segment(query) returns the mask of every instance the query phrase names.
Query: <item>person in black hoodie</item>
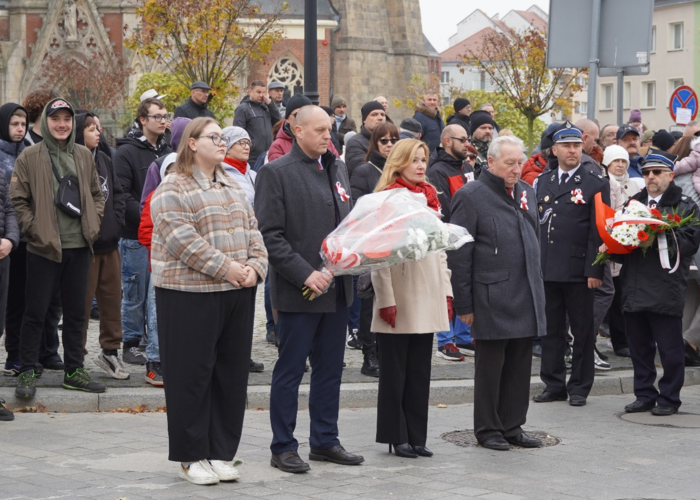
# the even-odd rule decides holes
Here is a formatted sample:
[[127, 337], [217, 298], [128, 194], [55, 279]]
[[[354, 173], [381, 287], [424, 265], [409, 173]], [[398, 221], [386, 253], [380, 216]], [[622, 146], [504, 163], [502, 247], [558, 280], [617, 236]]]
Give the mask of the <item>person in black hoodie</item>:
[[122, 311], [123, 358], [126, 363], [144, 365], [147, 358], [137, 349], [145, 331], [147, 322], [146, 305], [147, 290], [150, 277], [148, 251], [138, 240], [138, 230], [140, 223], [140, 202], [148, 168], [155, 159], [171, 151], [164, 139], [167, 116], [166, 108], [160, 100], [150, 97], [141, 102], [137, 111], [137, 116], [141, 129], [132, 135], [117, 141], [118, 148], [113, 158], [113, 167], [122, 187], [126, 207], [125, 216], [125, 225], [119, 245], [122, 261], [122, 286], [123, 290]]
[[100, 331], [99, 340], [102, 351], [95, 360], [96, 365], [116, 379], [128, 379], [129, 375], [118, 352], [122, 341], [121, 310], [121, 266], [118, 246], [120, 237], [124, 227], [125, 207], [123, 191], [114, 171], [111, 160], [104, 152], [99, 149], [100, 133], [94, 116], [90, 113], [76, 114], [76, 144], [84, 145], [93, 153], [101, 187], [105, 198], [105, 207], [98, 238], [93, 245], [94, 256], [91, 262], [87, 281], [85, 322], [83, 329], [83, 353], [87, 354], [86, 345], [89, 313], [92, 307], [92, 297], [96, 296], [100, 314]]
[[[381, 176], [386, 160], [394, 145], [399, 139], [400, 132], [393, 123], [386, 122], [378, 124], [371, 135], [365, 163], [355, 168], [350, 180], [353, 204], [361, 197], [374, 192], [375, 187]], [[379, 377], [379, 365], [376, 346], [376, 334], [370, 331], [373, 313], [373, 298], [361, 300], [359, 323], [357, 334], [357, 339], [350, 339], [348, 345], [352, 347], [352, 343], [361, 345], [364, 358], [361, 373], [368, 376]], [[354, 302], [351, 310], [355, 306]]]

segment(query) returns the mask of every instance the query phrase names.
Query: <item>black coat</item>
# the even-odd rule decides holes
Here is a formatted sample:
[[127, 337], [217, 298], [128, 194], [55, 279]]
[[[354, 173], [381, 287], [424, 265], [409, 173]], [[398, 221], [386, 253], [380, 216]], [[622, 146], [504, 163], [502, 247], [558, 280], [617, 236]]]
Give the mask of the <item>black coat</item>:
[[200, 117], [205, 117], [216, 118], [213, 112], [207, 108], [207, 104], [196, 104], [190, 97], [186, 102], [176, 108], [173, 118], [182, 117], [193, 119]]
[[[616, 259], [623, 263], [620, 275], [622, 286], [622, 307], [624, 312], [640, 312], [645, 311], [677, 317], [683, 317], [686, 289], [690, 262], [700, 246], [700, 229], [697, 225], [689, 224], [675, 231], [681, 258], [679, 269], [671, 274], [661, 267], [658, 249], [658, 237], [644, 255], [641, 249], [637, 249]], [[682, 194], [682, 189], [672, 182], [664, 193], [656, 207], [663, 214], [675, 212], [682, 217], [694, 213], [699, 216], [698, 208], [690, 198]], [[669, 234], [667, 238], [669, 250], [669, 259], [672, 267], [675, 263], [676, 258], [674, 238]], [[646, 205], [648, 201], [648, 194], [646, 188], [632, 198]]]
[[453, 124], [462, 126], [466, 131], [468, 135], [471, 135], [470, 128], [470, 117], [459, 113], [456, 113], [447, 118], [447, 122], [448, 126]]
[[345, 145], [345, 160], [349, 174], [351, 177], [355, 168], [365, 162], [365, 158], [368, 150], [371, 133], [363, 126], [362, 126], [359, 133], [353, 136]]
[[158, 157], [171, 151], [169, 146], [159, 153], [148, 142], [144, 140], [127, 137], [117, 140], [117, 149], [112, 161], [115, 172], [123, 190], [126, 207], [126, 223], [121, 237], [128, 239], [138, 240], [138, 230], [141, 218], [140, 203], [144, 184], [149, 166]]
[[347, 306], [353, 302], [353, 281], [351, 276], [337, 277], [335, 286], [326, 293], [312, 301], [305, 300], [301, 292], [305, 282], [312, 272], [321, 268], [320, 250], [324, 239], [351, 210], [353, 202], [349, 199], [344, 202], [335, 186], [338, 182], [349, 195], [350, 185], [345, 165], [330, 152], [323, 155], [324, 170], [318, 169], [318, 159], [308, 157], [295, 142], [289, 153], [263, 166], [257, 174], [255, 210], [270, 262], [270, 292], [273, 308], [283, 312], [326, 313], [336, 311], [336, 295], [338, 288], [343, 285]]
[[264, 103], [258, 103], [250, 100], [249, 96], [246, 96], [235, 110], [233, 125], [245, 129], [252, 141], [252, 146], [248, 162], [252, 165], [254, 165], [258, 157], [265, 153], [270, 147], [273, 141], [272, 128], [281, 118], [277, 107], [273, 105], [269, 106]]
[[455, 158], [447, 153], [443, 148], [439, 147], [436, 151], [430, 158], [430, 164], [427, 170], [427, 175], [430, 182], [436, 187], [438, 194], [438, 198], [442, 208], [443, 222], [450, 222], [451, 212], [451, 201], [456, 191], [470, 180], [474, 180], [473, 169], [471, 165]]
[[93, 245], [94, 252], [97, 254], [104, 253], [117, 249], [125, 224], [125, 200], [121, 185], [114, 171], [111, 159], [103, 152], [98, 150], [96, 154], [96, 167], [98, 176], [105, 200], [104, 214], [101, 221], [100, 230], [98, 238]]
[[368, 194], [373, 193], [376, 186], [382, 174], [386, 159], [376, 151], [370, 152], [370, 162], [361, 165], [356, 167], [352, 174], [350, 181], [352, 192], [353, 204], [362, 196]]
[[[456, 192], [452, 200], [452, 223], [466, 228], [474, 238], [474, 242], [468, 243], [458, 250], [447, 253], [454, 296], [453, 303], [457, 314], [474, 313], [473, 337], [478, 340], [498, 340], [546, 335], [544, 286], [540, 266], [537, 215], [534, 190], [522, 180], [515, 185], [512, 199], [507, 193], [502, 179], [484, 169], [478, 181], [468, 183]], [[522, 204], [523, 194], [527, 201]]]
[[345, 137], [346, 133], [351, 132], [357, 132], [357, 129], [355, 121], [346, 116], [346, 118], [341, 122], [340, 127], [337, 132], [338, 134], [338, 138], [340, 143], [341, 149], [338, 149], [338, 153], [342, 154], [345, 143]]
[[[560, 187], [557, 170], [545, 172], [538, 176], [535, 184], [541, 228], [540, 235], [542, 267], [544, 281], [562, 282], [586, 282], [589, 277], [599, 279], [603, 278], [604, 267], [600, 265], [593, 265], [602, 241], [596, 228], [594, 196], [601, 191], [604, 203], [610, 205], [610, 186], [606, 179], [580, 166], [572, 176]], [[584, 203], [575, 203], [575, 197], [571, 192], [580, 188]]]

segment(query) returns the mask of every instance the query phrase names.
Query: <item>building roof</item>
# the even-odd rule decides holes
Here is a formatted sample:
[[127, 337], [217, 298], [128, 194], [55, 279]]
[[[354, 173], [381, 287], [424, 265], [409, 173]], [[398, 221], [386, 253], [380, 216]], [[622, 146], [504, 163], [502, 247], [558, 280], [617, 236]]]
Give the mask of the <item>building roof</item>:
[[[282, 17], [286, 19], [304, 19], [304, 9], [305, 0], [257, 0], [254, 2], [259, 5], [262, 14], [273, 13], [279, 10], [283, 3], [287, 3], [287, 8]], [[331, 20], [338, 20], [338, 14], [333, 7], [329, 0], [317, 0], [317, 13], [318, 19]]]
[[429, 55], [433, 57], [439, 57], [439, 53], [437, 51], [431, 43], [425, 34], [423, 34], [425, 48]]
[[548, 26], [547, 21], [543, 19], [538, 15], [532, 12], [517, 10], [519, 11], [515, 11], [528, 22], [532, 26], [539, 31], [546, 32]]
[[495, 33], [495, 30], [489, 27], [486, 27], [473, 35], [440, 53], [440, 56], [444, 62], [462, 62], [462, 57], [470, 51], [477, 53], [480, 51], [484, 37]]

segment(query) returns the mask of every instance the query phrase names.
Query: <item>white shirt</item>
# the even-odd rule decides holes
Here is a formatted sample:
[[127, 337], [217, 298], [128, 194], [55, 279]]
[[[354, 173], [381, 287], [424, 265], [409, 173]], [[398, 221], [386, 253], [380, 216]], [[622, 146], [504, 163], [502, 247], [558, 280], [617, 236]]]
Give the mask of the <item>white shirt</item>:
[[567, 172], [561, 169], [561, 167], [558, 167], [558, 179], [560, 184], [561, 182], [561, 178], [564, 173], [569, 173], [569, 178], [568, 176], [567, 180], [572, 178], [577, 170], [580, 168], [580, 163], [578, 166], [571, 170]]

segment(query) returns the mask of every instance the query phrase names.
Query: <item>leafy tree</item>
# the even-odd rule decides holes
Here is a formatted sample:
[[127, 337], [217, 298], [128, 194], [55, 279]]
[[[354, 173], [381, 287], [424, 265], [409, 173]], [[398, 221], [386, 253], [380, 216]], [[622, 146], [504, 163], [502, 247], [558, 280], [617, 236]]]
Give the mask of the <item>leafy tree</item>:
[[[565, 68], [551, 69], [546, 67], [546, 34], [534, 28], [530, 28], [522, 31], [492, 32], [483, 36], [480, 46], [474, 50], [470, 49], [463, 57], [464, 64], [475, 67], [485, 72], [498, 89], [494, 94], [502, 95], [527, 121], [526, 142], [530, 148], [534, 145], [535, 120], [540, 116], [552, 110], [561, 110], [566, 114], [572, 106], [571, 96], [582, 89], [576, 79], [586, 69], [571, 69]], [[459, 70], [464, 72], [464, 66]]]
[[286, 2], [279, 1], [279, 7], [273, 14], [262, 14], [257, 3], [252, 0], [146, 0], [135, 10], [140, 21], [125, 42], [125, 46], [154, 60], [158, 66], [170, 71], [178, 82], [187, 87], [195, 80], [204, 81], [212, 87], [212, 92], [219, 105], [214, 112], [220, 120], [233, 115], [233, 101], [240, 91], [233, 81], [246, 67], [248, 63], [262, 60], [282, 37], [283, 29], [278, 23], [281, 14], [287, 7]]
[[37, 88], [52, 89], [60, 95], [70, 101], [74, 107], [91, 111], [98, 109], [112, 110], [121, 106], [126, 89], [128, 80], [133, 71], [125, 59], [113, 56], [109, 57], [99, 53], [83, 58], [62, 55], [45, 57], [39, 73]]

